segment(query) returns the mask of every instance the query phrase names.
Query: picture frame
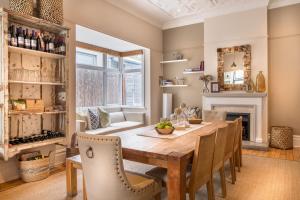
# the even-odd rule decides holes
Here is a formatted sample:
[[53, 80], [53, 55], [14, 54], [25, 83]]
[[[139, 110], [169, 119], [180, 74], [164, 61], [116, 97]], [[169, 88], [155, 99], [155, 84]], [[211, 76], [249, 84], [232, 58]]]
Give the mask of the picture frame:
[[211, 82], [211, 93], [219, 93], [220, 91], [220, 86], [219, 82]]

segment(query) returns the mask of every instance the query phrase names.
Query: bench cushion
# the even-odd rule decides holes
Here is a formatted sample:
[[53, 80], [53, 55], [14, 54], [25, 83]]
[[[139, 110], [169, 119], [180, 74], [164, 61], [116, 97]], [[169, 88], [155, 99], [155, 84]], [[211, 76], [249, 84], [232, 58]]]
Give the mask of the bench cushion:
[[105, 128], [101, 128], [93, 130], [86, 130], [86, 132], [84, 133], [91, 134], [108, 134], [131, 129], [136, 128], [143, 126], [143, 123], [139, 122], [129, 121], [124, 121], [122, 122], [112, 123], [109, 127]]

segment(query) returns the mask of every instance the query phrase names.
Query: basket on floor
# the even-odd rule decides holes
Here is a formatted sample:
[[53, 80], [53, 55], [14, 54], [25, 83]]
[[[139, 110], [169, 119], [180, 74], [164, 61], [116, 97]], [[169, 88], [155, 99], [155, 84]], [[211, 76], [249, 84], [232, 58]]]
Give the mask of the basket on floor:
[[291, 127], [281, 126], [273, 126], [271, 130], [270, 146], [275, 148], [284, 149], [292, 149], [293, 147], [293, 130]]
[[32, 182], [42, 180], [47, 178], [48, 176], [49, 178], [50, 170], [49, 164], [50, 166], [50, 162], [49, 155], [48, 157], [42, 158], [42, 159], [26, 161], [19, 161], [20, 176], [24, 182]]
[[63, 0], [40, 0], [39, 3], [38, 10], [39, 8], [39, 17], [43, 19], [53, 23], [62, 25], [63, 23]]
[[9, 0], [9, 4], [10, 10], [17, 12], [24, 15], [28, 15], [32, 16], [33, 15], [34, 5], [33, 0]]

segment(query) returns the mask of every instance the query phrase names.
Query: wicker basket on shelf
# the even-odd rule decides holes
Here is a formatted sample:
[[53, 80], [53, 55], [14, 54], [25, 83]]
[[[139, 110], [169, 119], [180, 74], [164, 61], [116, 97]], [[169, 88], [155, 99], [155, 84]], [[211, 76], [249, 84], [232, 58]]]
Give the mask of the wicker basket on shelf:
[[283, 126], [273, 126], [271, 130], [270, 146], [275, 148], [284, 149], [292, 149], [293, 147], [293, 129], [289, 127]]
[[9, 0], [9, 4], [10, 10], [17, 12], [24, 15], [28, 15], [32, 16], [33, 15], [34, 5], [33, 0]]
[[32, 182], [42, 180], [48, 178], [50, 173], [50, 154], [53, 152], [50, 152], [49, 155], [41, 159], [25, 161], [19, 161], [20, 176], [24, 182]]
[[61, 25], [63, 24], [63, 0], [40, 0], [38, 5], [39, 13], [39, 17], [50, 22]]

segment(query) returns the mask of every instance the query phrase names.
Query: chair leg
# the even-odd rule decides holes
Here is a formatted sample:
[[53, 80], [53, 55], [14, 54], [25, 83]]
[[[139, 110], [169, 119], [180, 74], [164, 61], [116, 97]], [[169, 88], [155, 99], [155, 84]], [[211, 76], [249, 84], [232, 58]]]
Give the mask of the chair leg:
[[207, 186], [208, 200], [214, 200], [213, 187], [213, 183], [211, 179], [206, 185]]
[[235, 153], [235, 163], [238, 169], [238, 172], [242, 171], [240, 169], [240, 153], [238, 148], [237, 151]]
[[155, 198], [153, 199], [157, 200], [161, 200], [161, 193], [159, 193], [153, 197]]
[[236, 179], [235, 168], [234, 160], [234, 156], [233, 155], [230, 159], [230, 164], [231, 174], [232, 180], [232, 184], [235, 184]]
[[83, 175], [83, 200], [87, 200], [87, 197], [86, 190], [85, 179]]
[[190, 190], [189, 193], [189, 200], [195, 200], [195, 191], [194, 190]]
[[227, 194], [226, 185], [226, 181], [225, 174], [224, 165], [222, 168], [221, 167], [219, 171], [221, 180], [222, 195], [223, 198], [226, 198]]

